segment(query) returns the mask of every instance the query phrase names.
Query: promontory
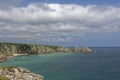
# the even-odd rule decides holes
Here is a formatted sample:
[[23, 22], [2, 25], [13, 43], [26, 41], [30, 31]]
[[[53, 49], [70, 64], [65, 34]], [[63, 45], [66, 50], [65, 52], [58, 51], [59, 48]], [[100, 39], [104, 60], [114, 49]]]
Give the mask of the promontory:
[[[79, 48], [81, 47], [73, 48], [67, 48], [59, 46], [43, 45], [32, 44], [28, 44], [12, 43], [0, 43], [0, 61], [4, 61], [8, 59], [7, 58], [17, 55], [32, 55], [43, 54], [56, 53], [60, 52], [59, 53], [71, 52], [80, 53], [80, 52], [85, 53], [90, 53], [94, 50], [90, 49], [92, 48], [84, 47]], [[42, 76], [38, 74], [33, 73], [27, 69], [20, 67], [0, 67], [0, 80], [42, 80], [44, 79], [43, 76]]]
[[5, 60], [9, 57], [11, 56], [24, 54], [28, 55], [39, 54], [45, 54], [59, 52], [63, 52], [61, 53], [66, 52], [78, 52], [89, 53], [93, 51], [91, 48], [85, 47], [83, 47], [79, 48], [81, 47], [73, 48], [67, 48], [59, 46], [44, 45], [31, 44], [27, 44], [13, 43], [0, 43], [0, 60]]

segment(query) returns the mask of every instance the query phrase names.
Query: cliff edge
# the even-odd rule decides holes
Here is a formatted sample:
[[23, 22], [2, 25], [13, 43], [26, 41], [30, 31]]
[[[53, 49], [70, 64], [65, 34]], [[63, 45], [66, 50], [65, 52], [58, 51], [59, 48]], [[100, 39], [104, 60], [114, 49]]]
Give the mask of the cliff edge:
[[34, 54], [44, 54], [48, 53], [63, 52], [79, 52], [88, 53], [92, 52], [92, 49], [86, 47], [78, 48], [67, 48], [59, 46], [53, 46], [47, 45], [43, 45], [29, 44], [25, 44], [11, 43], [0, 43], [0, 61], [1, 61], [7, 60], [7, 57], [12, 56], [15, 54], [29, 54], [27, 55]]
[[0, 67], [0, 80], [43, 80], [43, 76], [33, 73], [27, 69], [20, 67]]

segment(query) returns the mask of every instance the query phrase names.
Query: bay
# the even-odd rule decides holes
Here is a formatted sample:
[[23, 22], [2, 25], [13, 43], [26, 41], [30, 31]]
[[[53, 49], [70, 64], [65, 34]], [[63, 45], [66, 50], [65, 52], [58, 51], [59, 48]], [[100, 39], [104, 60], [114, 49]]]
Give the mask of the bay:
[[120, 48], [115, 48], [110, 47], [112, 48], [93, 48], [94, 52], [92, 53], [62, 53], [46, 54], [38, 55], [20, 56], [14, 57], [9, 59], [8, 61], [0, 63], [1, 66], [18, 66], [22, 67], [27, 68], [33, 72], [40, 74], [44, 76], [44, 80], [120, 80]]

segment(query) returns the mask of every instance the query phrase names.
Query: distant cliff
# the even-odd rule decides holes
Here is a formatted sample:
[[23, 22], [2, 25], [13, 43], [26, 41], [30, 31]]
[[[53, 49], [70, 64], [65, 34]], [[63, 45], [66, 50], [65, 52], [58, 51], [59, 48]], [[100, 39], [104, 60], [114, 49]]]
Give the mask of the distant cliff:
[[53, 46], [47, 45], [43, 45], [29, 44], [24, 44], [10, 43], [0, 43], [0, 60], [6, 60], [8, 56], [13, 56], [15, 54], [30, 54], [28, 55], [33, 54], [44, 54], [48, 53], [61, 52], [82, 52], [87, 53], [92, 52], [92, 49], [86, 47], [82, 48], [67, 48], [59, 46]]

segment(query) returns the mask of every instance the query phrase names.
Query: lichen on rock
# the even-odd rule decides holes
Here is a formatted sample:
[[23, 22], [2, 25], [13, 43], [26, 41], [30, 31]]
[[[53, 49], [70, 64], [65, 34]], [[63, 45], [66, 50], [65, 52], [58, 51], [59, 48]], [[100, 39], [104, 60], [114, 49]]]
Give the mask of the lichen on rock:
[[43, 80], [44, 77], [40, 75], [36, 74], [32, 72], [27, 69], [20, 67], [0, 67], [0, 76], [4, 78], [6, 79], [4, 80]]

